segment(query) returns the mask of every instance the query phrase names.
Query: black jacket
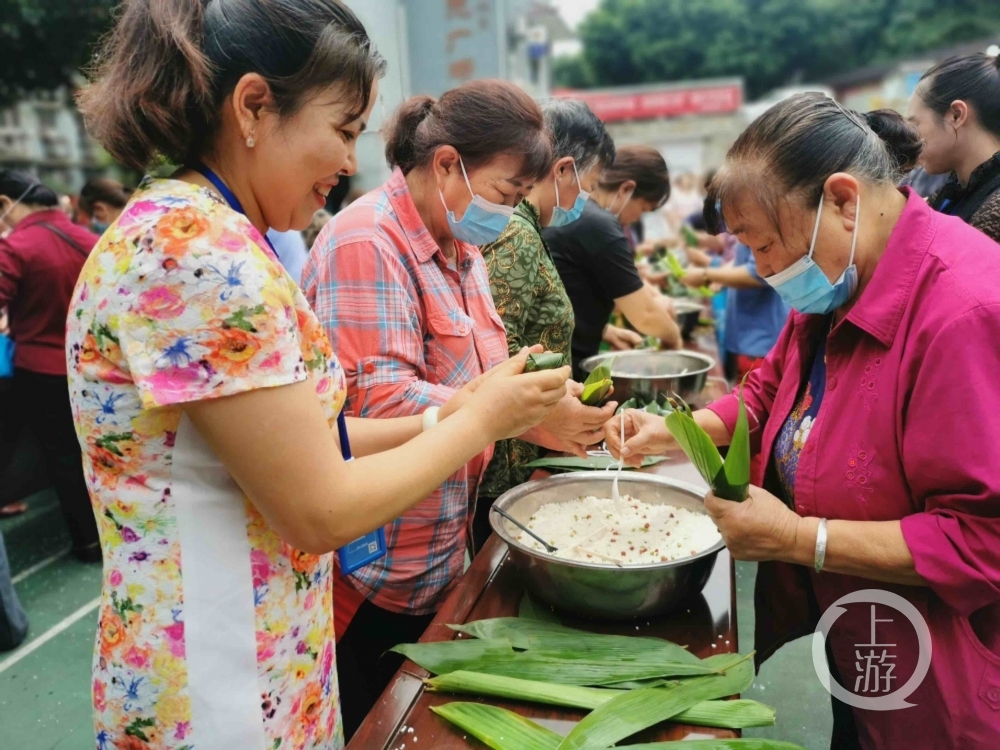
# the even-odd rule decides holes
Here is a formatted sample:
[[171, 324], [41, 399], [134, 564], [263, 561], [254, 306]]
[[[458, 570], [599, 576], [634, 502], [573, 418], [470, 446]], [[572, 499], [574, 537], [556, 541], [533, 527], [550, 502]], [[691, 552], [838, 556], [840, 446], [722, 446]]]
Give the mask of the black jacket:
[[963, 188], [954, 173], [945, 186], [929, 199], [929, 203], [932, 208], [947, 214], [957, 216], [1000, 243], [1000, 152], [998, 152], [974, 170], [967, 186]]

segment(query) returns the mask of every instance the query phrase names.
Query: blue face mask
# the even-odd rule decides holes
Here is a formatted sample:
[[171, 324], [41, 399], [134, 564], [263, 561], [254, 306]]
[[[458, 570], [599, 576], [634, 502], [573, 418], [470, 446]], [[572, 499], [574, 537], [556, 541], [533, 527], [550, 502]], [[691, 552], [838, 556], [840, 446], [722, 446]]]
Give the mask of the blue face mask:
[[90, 223], [90, 227], [93, 232], [99, 235], [103, 235], [105, 231], [109, 228], [109, 224], [99, 221], [93, 218]]
[[782, 271], [764, 279], [788, 305], [799, 312], [813, 314], [829, 314], [841, 306], [855, 294], [858, 284], [858, 275], [854, 260], [859, 221], [860, 197], [858, 199], [849, 264], [835, 283], [831, 284], [823, 271], [813, 260], [823, 204], [821, 197], [809, 253]]
[[446, 216], [453, 238], [478, 246], [489, 244], [497, 240], [506, 227], [514, 211], [514, 208], [490, 202], [473, 192], [463, 163], [460, 157], [460, 163], [466, 183], [473, 198], [461, 220], [457, 220], [454, 213], [448, 209], [442, 191], [438, 191], [446, 212]]
[[576, 165], [574, 160], [573, 165], [575, 178], [579, 189], [579, 193], [572, 208], [567, 210], [559, 206], [560, 200], [559, 195], [558, 178], [554, 180], [556, 202], [548, 227], [557, 227], [569, 224], [580, 218], [590, 195], [582, 189], [582, 184], [580, 180]]

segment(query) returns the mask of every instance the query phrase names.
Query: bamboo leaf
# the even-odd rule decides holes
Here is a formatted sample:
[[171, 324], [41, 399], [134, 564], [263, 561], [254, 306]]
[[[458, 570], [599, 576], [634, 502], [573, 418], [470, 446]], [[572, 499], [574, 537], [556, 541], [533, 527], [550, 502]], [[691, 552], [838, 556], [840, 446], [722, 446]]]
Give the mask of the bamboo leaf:
[[598, 406], [603, 402], [610, 392], [613, 385], [612, 379], [608, 378], [591, 383], [585, 384], [580, 400], [584, 405], [591, 406]]
[[438, 706], [431, 706], [432, 711], [473, 736], [494, 750], [556, 750], [562, 737], [554, 732], [508, 710], [483, 704], [457, 702]]
[[[565, 685], [463, 671], [458, 671], [425, 680], [428, 689], [432, 691], [496, 697], [552, 705], [592, 710], [624, 692], [620, 690]], [[774, 725], [775, 712], [773, 708], [751, 700], [711, 700], [701, 702], [672, 718], [677, 723], [733, 729]]]
[[724, 475], [726, 487], [715, 490], [717, 495], [722, 498], [741, 502], [746, 499], [750, 480], [750, 466], [751, 462], [748, 420], [744, 398], [745, 378], [740, 388], [738, 399], [739, 407], [737, 420], [724, 464]]
[[624, 691], [561, 684], [464, 671], [459, 671], [438, 676], [424, 681], [430, 690], [435, 691], [489, 696], [575, 708], [593, 709]]
[[[691, 653], [684, 647], [663, 639], [650, 637], [597, 634], [574, 629], [552, 622], [541, 623], [520, 618], [491, 618], [460, 625], [448, 625], [451, 629], [477, 638], [497, 640], [508, 639], [514, 648], [533, 651], [551, 657], [564, 657], [572, 660], [584, 651], [589, 658], [628, 659], [661, 659], [665, 661], [695, 664], [703, 666], [707, 663]], [[724, 670], [712, 665], [711, 669]]]
[[745, 405], [741, 391], [739, 398], [739, 414], [725, 463], [710, 437], [694, 420], [689, 406], [679, 398], [670, 400], [676, 410], [665, 418], [666, 426], [716, 495], [724, 499], [742, 501], [746, 499], [749, 484], [750, 458], [749, 432]]
[[604, 703], [581, 720], [559, 745], [558, 750], [602, 750], [644, 729], [671, 718], [703, 701], [740, 693], [751, 685], [754, 675], [753, 664], [747, 656], [742, 661], [730, 668], [725, 674], [693, 678], [668, 687], [631, 690]]
[[653, 743], [646, 743], [627, 746], [629, 750], [804, 750], [806, 749], [793, 743], [761, 738], [738, 738], [736, 739], [721, 739], [687, 740]]
[[687, 405], [680, 401], [673, 412], [665, 417], [665, 424], [682, 449], [698, 470], [705, 481], [711, 485], [723, 467], [723, 461], [719, 452], [709, 436], [694, 420]]
[[442, 642], [400, 644], [389, 650], [402, 654], [430, 672], [437, 674], [450, 672], [468, 668], [469, 664], [474, 664], [489, 657], [512, 658], [515, 654], [508, 640], [489, 640], [465, 639]]
[[524, 368], [524, 372], [532, 372], [549, 369], [555, 369], [563, 366], [565, 361], [564, 355], [559, 353], [547, 352], [529, 354]]

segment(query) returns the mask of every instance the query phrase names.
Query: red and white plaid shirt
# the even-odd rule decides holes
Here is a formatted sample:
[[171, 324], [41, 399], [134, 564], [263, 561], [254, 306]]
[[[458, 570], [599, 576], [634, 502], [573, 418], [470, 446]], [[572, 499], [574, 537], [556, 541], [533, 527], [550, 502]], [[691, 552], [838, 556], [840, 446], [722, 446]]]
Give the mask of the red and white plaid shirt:
[[[477, 247], [459, 242], [455, 266], [451, 267], [419, 216], [403, 173], [397, 169], [386, 183], [337, 214], [319, 235], [303, 273], [303, 291], [326, 331], [348, 379], [348, 408], [353, 416], [390, 418], [420, 414], [429, 406], [444, 404], [457, 389], [508, 358], [505, 329], [493, 302], [485, 263]], [[387, 527], [388, 555], [347, 576], [349, 583], [376, 605], [392, 611], [420, 614], [434, 612], [463, 571], [468, 525], [483, 471], [493, 452], [492, 447], [450, 477], [439, 489]]]

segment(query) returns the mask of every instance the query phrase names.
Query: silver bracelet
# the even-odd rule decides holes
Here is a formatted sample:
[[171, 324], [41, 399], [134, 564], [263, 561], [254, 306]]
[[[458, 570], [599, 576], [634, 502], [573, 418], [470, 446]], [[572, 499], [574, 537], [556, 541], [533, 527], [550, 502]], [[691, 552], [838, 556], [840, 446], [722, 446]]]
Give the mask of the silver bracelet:
[[814, 557], [814, 568], [817, 573], [820, 573], [824, 565], [828, 538], [827, 521], [826, 517], [819, 520]]

